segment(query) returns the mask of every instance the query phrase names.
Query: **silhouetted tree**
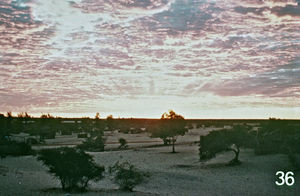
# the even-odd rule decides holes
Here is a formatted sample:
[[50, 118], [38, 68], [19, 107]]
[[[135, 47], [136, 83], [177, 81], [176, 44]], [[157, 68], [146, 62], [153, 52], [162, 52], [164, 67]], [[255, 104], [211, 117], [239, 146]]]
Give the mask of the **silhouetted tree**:
[[5, 140], [5, 137], [8, 136], [7, 124], [7, 120], [4, 114], [0, 114], [0, 142], [3, 140]]
[[97, 181], [103, 178], [104, 167], [96, 165], [91, 155], [87, 154], [83, 151], [78, 149], [70, 148], [60, 148], [56, 149], [46, 149], [39, 152], [37, 159], [41, 161], [49, 168], [49, 172], [59, 179], [61, 183], [63, 190], [68, 191], [84, 191], [88, 187], [88, 183], [90, 180]]
[[49, 114], [43, 114], [39, 117], [42, 118], [54, 118], [54, 116], [53, 116], [48, 113]]
[[215, 131], [210, 132], [208, 135], [200, 137], [199, 152], [200, 160], [205, 160], [213, 158], [218, 153], [225, 151], [233, 151], [235, 155], [235, 156], [229, 163], [229, 165], [235, 165], [240, 163], [239, 159], [238, 159], [240, 151], [240, 147], [253, 147], [253, 140], [254, 140], [252, 136], [249, 132], [249, 127], [243, 126], [236, 126], [230, 130], [226, 129]]
[[12, 119], [13, 116], [11, 111], [8, 111], [7, 114], [8, 119], [10, 116]]
[[255, 154], [259, 155], [268, 154], [275, 154], [280, 153], [288, 155], [290, 162], [294, 165], [295, 169], [300, 169], [300, 162], [294, 154], [300, 153], [300, 123], [293, 123], [288, 121], [272, 118], [268, 122], [263, 123], [261, 127], [257, 133], [256, 139]]
[[156, 127], [151, 130], [151, 137], [157, 137], [161, 138], [164, 142], [165, 145], [169, 140], [172, 144], [172, 152], [175, 153], [175, 143], [177, 139], [177, 136], [182, 135], [183, 135], [189, 130], [184, 126], [186, 126], [186, 122], [183, 116], [180, 115], [175, 113], [174, 111], [170, 110], [169, 113], [164, 113], [161, 118], [160, 121]]
[[289, 151], [293, 151], [298, 152], [300, 153], [300, 146], [297, 146], [297, 144], [300, 144], [300, 125], [293, 125], [289, 124], [289, 122], [282, 120], [272, 119], [262, 124], [257, 134], [257, 144], [255, 149], [255, 153], [258, 154], [284, 153], [286, 153]]
[[24, 142], [19, 142], [6, 140], [2, 140], [1, 142], [0, 140], [0, 155], [2, 158], [8, 156], [17, 156], [30, 155], [34, 153], [34, 151], [32, 150], [30, 145]]
[[105, 129], [105, 120], [97, 119], [95, 119], [93, 123], [93, 131], [91, 132], [92, 136], [93, 134], [96, 135], [100, 134], [101, 132], [102, 136]]
[[124, 138], [120, 138], [119, 141], [120, 144], [119, 149], [124, 149], [128, 148], [127, 142]]
[[114, 127], [114, 123], [113, 125], [114, 121], [113, 116], [112, 115], [108, 115], [106, 119], [106, 123], [109, 131], [112, 131]]
[[100, 119], [99, 119], [95, 118], [97, 119], [86, 119], [82, 120], [81, 126], [81, 130], [84, 132], [89, 133], [89, 136], [82, 144], [78, 145], [79, 148], [90, 151], [104, 151], [105, 143], [104, 145], [105, 141], [104, 135], [105, 121]]
[[93, 135], [87, 138], [82, 144], [78, 145], [78, 148], [89, 151], [98, 152], [104, 151], [105, 143], [105, 138], [104, 138], [102, 133], [97, 134], [99, 135]]
[[6, 121], [6, 125], [7, 131], [8, 133], [12, 133], [13, 131], [13, 125], [12, 127], [13, 119], [12, 112], [9, 111], [8, 113], [7, 111], [6, 118], [7, 116]]
[[100, 113], [98, 111], [95, 116], [95, 119], [100, 119]]
[[11, 112], [7, 112], [7, 117], [3, 116], [5, 115], [0, 115], [0, 155], [1, 157], [10, 156], [19, 156], [32, 154], [33, 152], [30, 145], [29, 145], [24, 142], [22, 142], [10, 141], [8, 136], [12, 133], [17, 133], [21, 131], [24, 127], [23, 126], [22, 120], [25, 115], [21, 118], [22, 117], [15, 118], [13, 117]]

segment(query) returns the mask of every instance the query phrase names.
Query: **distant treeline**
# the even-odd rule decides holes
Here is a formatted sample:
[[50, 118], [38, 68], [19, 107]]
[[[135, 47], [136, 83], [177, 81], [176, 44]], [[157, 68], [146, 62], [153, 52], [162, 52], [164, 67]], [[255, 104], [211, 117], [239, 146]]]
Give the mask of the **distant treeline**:
[[[43, 139], [44, 137], [48, 138], [52, 138], [54, 133], [59, 132], [62, 134], [70, 134], [73, 132], [77, 133], [82, 132], [89, 132], [96, 128], [105, 131], [119, 130], [120, 132], [127, 133], [138, 133], [146, 131], [159, 124], [160, 119], [123, 118], [114, 118], [110, 115], [105, 119], [100, 119], [98, 114], [96, 114], [95, 118], [84, 117], [80, 118], [70, 118], [54, 117], [49, 114], [43, 114], [40, 118], [32, 117], [26, 113], [21, 113], [14, 117], [9, 111], [6, 115], [0, 113], [0, 136], [3, 137], [9, 134], [23, 132], [32, 135], [39, 135]], [[188, 129], [206, 127], [219, 127], [241, 125], [261, 126], [267, 123], [271, 120], [278, 120], [287, 124], [300, 127], [300, 120], [283, 120], [271, 118], [268, 120], [262, 119], [185, 119]]]

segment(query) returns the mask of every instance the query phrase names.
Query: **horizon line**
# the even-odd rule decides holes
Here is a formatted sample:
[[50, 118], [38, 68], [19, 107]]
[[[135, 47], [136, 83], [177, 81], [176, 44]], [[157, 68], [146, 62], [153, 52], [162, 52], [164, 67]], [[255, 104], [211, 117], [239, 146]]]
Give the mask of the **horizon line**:
[[[6, 113], [10, 112], [15, 114], [11, 116], [14, 117], [18, 117], [18, 114], [24, 113], [23, 114], [27, 113], [31, 118], [41, 118], [42, 115], [49, 115], [54, 118], [73, 119], [84, 119], [82, 118], [96, 119], [94, 115], [90, 115], [93, 113], [81, 113], [84, 115], [80, 115], [79, 113], [41, 113], [43, 112], [38, 113], [34, 112], [35, 113], [23, 112], [17, 112], [8, 111], [4, 112], [0, 112], [0, 114], [4, 114], [2, 115], [7, 116]], [[282, 120], [300, 120], [300, 118], [290, 118], [280, 117], [270, 116], [268, 117], [262, 117], [254, 118], [256, 117], [242, 118], [236, 118], [232, 117], [228, 118], [221, 118], [215, 117], [217, 118], [211, 117], [204, 117], [200, 118], [196, 117], [187, 118], [183, 117], [187, 120], [267, 120], [271, 119]], [[160, 119], [160, 117], [137, 117], [131, 116], [123, 117], [115, 115], [115, 116], [111, 114], [107, 115], [104, 115], [98, 119], [105, 119], [109, 116], [112, 115], [114, 120], [115, 119], [138, 119], [153, 120]]]

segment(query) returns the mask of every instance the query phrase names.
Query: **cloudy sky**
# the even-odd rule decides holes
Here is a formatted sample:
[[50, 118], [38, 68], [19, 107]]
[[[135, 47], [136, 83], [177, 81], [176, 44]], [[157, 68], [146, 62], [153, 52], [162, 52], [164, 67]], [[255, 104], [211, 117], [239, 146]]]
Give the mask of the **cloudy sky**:
[[159, 118], [163, 112], [173, 109], [187, 118], [266, 118], [270, 117], [289, 118], [300, 118], [300, 0], [140, 0], [0, 0], [0, 112], [12, 111], [14, 114], [25, 111], [38, 116], [42, 113], [49, 113], [62, 116], [94, 116], [97, 111], [103, 117], [112, 114], [116, 117], [140, 117]]

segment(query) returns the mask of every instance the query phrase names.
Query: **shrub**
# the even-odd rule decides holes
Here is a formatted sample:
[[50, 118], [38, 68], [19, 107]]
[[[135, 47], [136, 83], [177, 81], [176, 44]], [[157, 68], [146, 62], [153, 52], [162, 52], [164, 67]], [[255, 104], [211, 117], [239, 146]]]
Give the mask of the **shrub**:
[[104, 143], [105, 141], [103, 137], [102, 133], [99, 134], [95, 136], [88, 137], [82, 144], [78, 145], [78, 148], [89, 151], [98, 152], [104, 151], [105, 144]]
[[18, 156], [31, 155], [33, 152], [30, 145], [24, 142], [8, 141], [2, 140], [0, 144], [0, 155], [1, 157], [12, 156]]
[[197, 128], [201, 128], [203, 126], [201, 124], [197, 124], [196, 127]]
[[77, 138], [87, 138], [88, 134], [87, 136], [87, 133], [78, 133], [77, 136]]
[[119, 149], [124, 149], [128, 148], [127, 142], [124, 138], [120, 138], [119, 141], [120, 144]]
[[120, 189], [128, 191], [132, 191], [135, 186], [144, 182], [147, 177], [149, 177], [149, 174], [145, 172], [140, 171], [133, 165], [129, 162], [127, 161], [122, 163], [116, 162], [113, 166], [109, 167], [109, 173], [113, 175], [113, 181], [120, 186]]
[[130, 131], [131, 134], [138, 134], [143, 132], [142, 129], [138, 128], [131, 128]]
[[44, 132], [46, 133], [42, 133], [41, 136], [42, 138], [47, 139], [55, 139], [56, 133], [54, 132]]
[[130, 130], [128, 129], [124, 129], [120, 131], [125, 134], [129, 134]]
[[294, 170], [299, 171], [300, 171], [300, 161], [299, 157], [295, 156], [297, 155], [293, 153], [289, 153], [288, 156], [288, 158], [293, 167]]
[[83, 151], [79, 149], [70, 148], [64, 147], [65, 148], [51, 149], [46, 149], [39, 152], [37, 159], [49, 168], [49, 172], [59, 179], [61, 183], [63, 190], [68, 191], [84, 191], [88, 187], [88, 183], [90, 180], [97, 181], [103, 178], [104, 167], [96, 165], [93, 160], [92, 156], [87, 154]]
[[62, 131], [61, 129], [61, 135], [72, 135], [72, 131], [70, 130], [63, 129]]
[[37, 144], [38, 144], [38, 140], [34, 138], [28, 138], [26, 141], [26, 143], [30, 145]]

